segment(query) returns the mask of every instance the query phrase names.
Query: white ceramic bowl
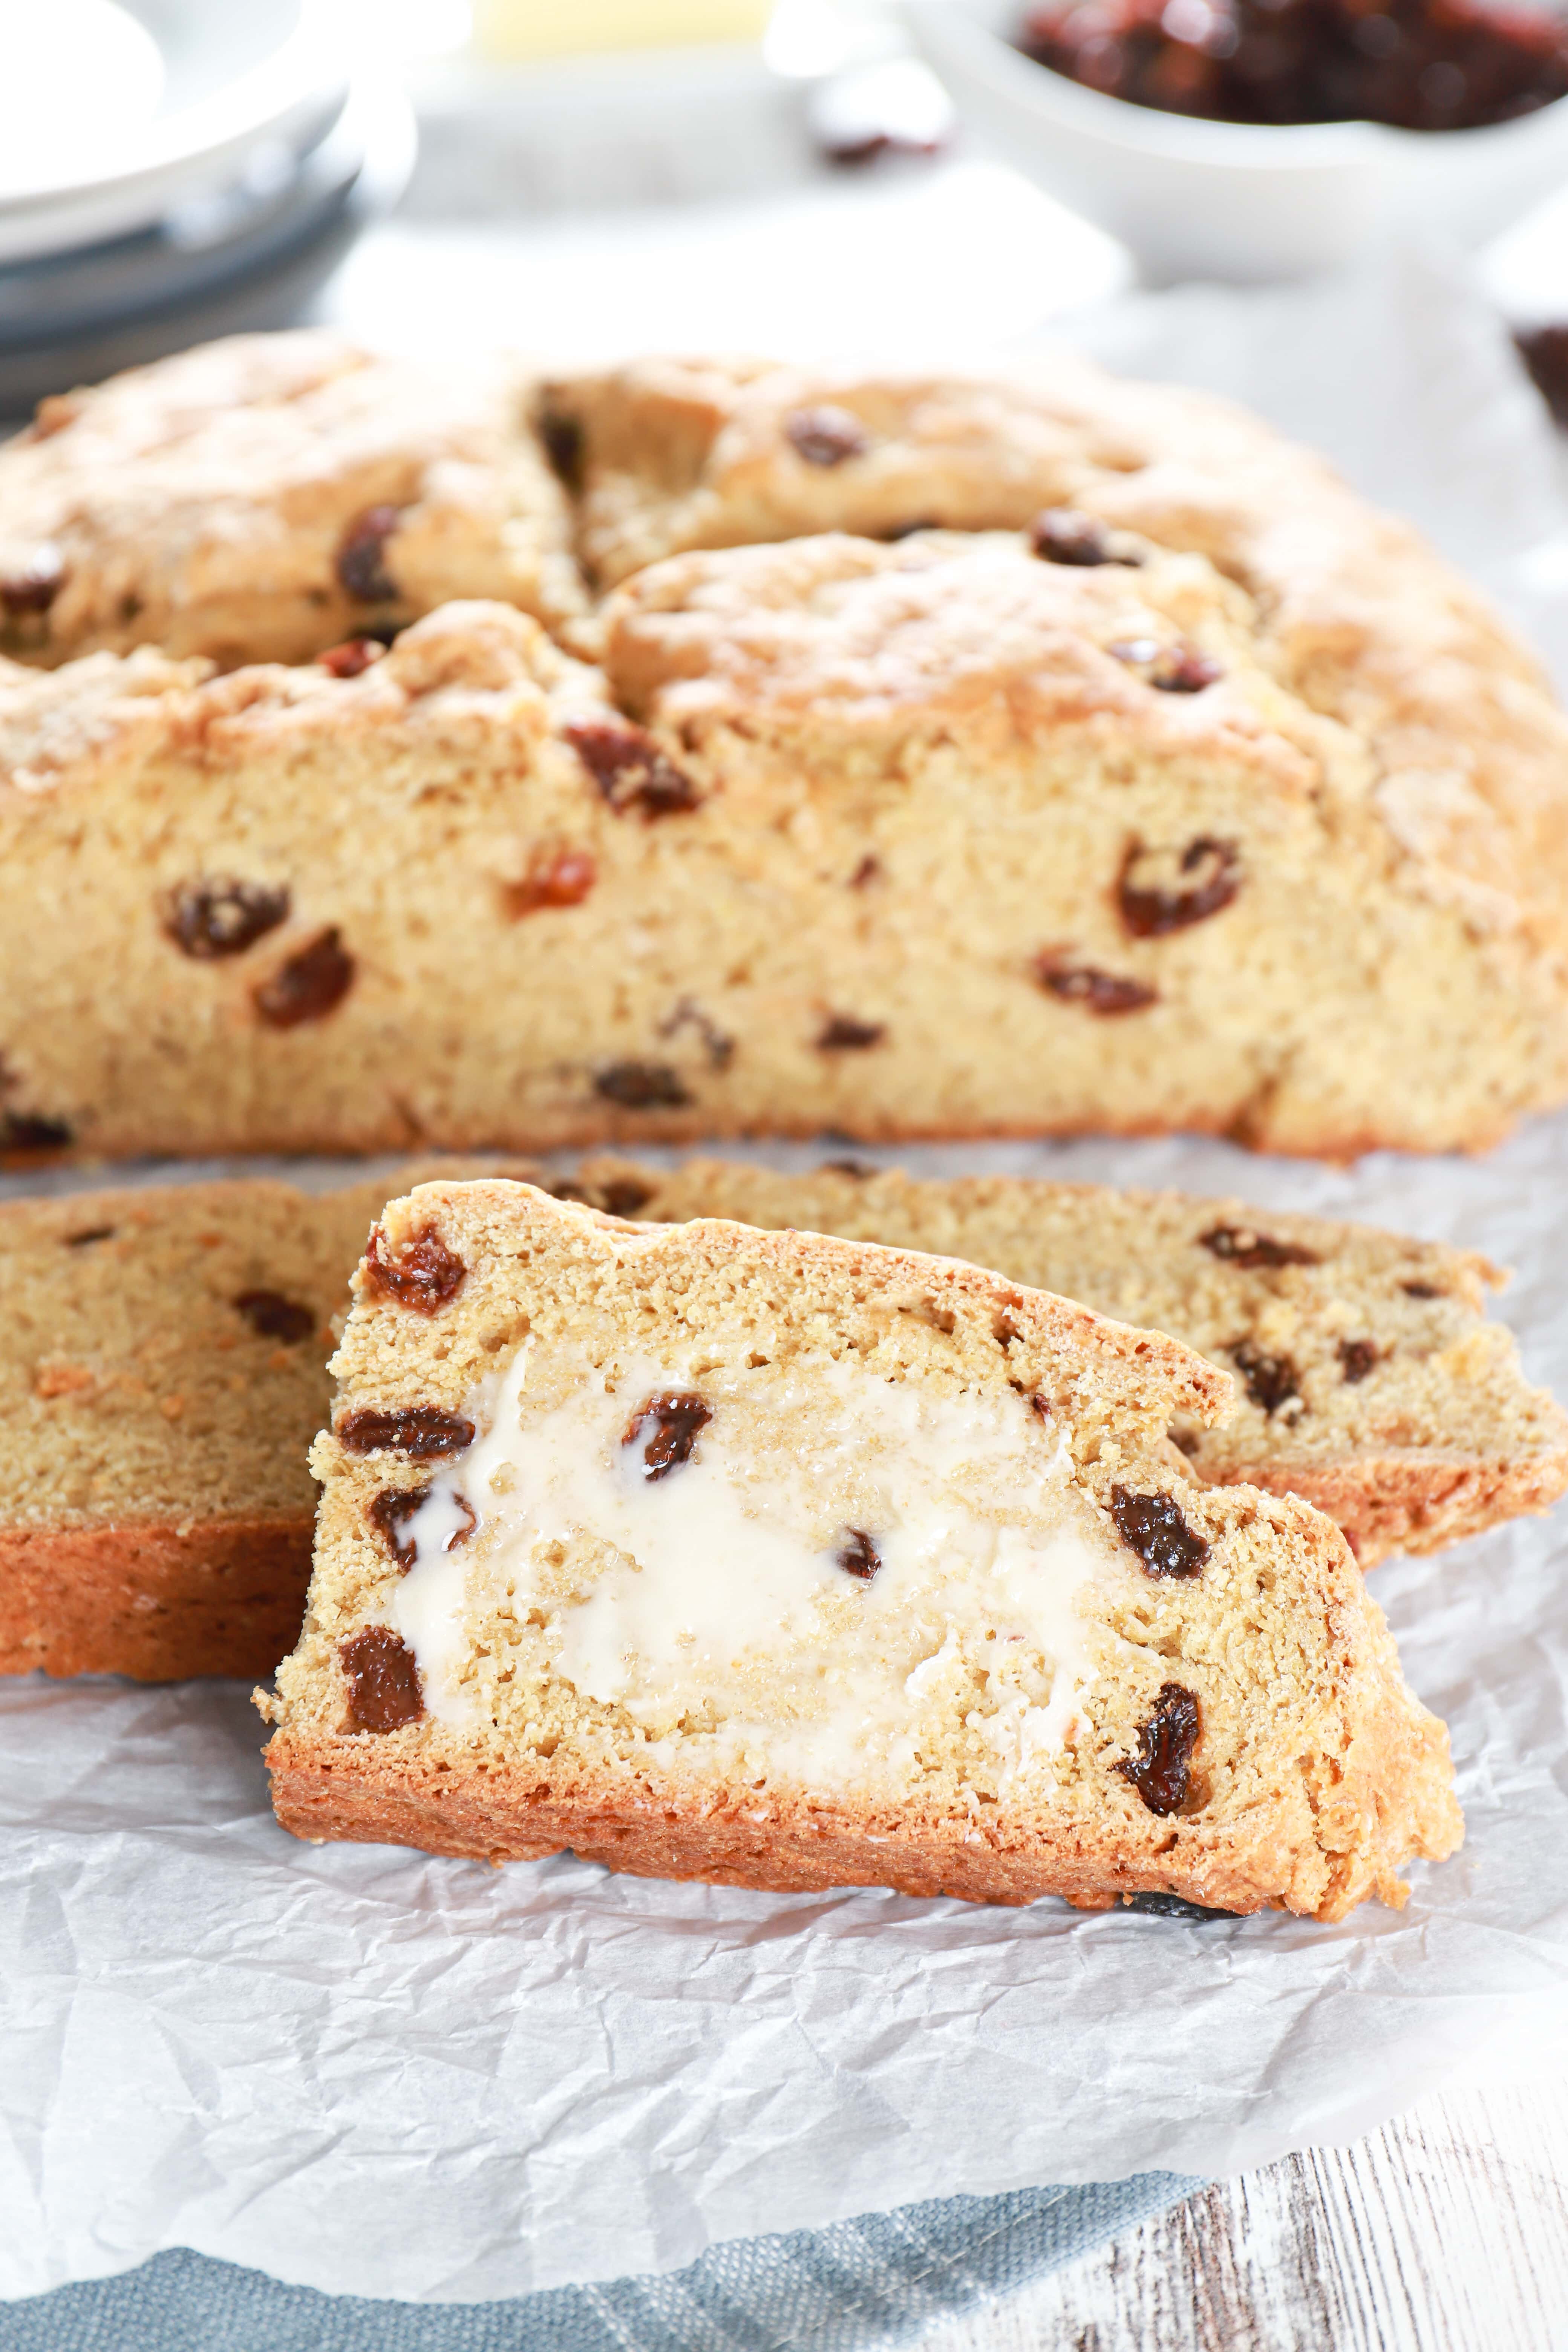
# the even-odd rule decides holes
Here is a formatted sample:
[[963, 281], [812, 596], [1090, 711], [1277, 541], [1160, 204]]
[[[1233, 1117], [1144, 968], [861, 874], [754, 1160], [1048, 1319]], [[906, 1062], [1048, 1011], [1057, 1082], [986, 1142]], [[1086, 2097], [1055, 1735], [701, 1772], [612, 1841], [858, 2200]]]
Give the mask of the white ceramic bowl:
[[[25, 169], [16, 155], [0, 152], [0, 263], [20, 262], [144, 229], [177, 204], [205, 194], [241, 176], [253, 158], [286, 163], [321, 136], [343, 105], [342, 12], [336, 0], [124, 0], [117, 12], [153, 58], [153, 72], [127, 76], [126, 104], [91, 142], [68, 136], [73, 102], [68, 48], [38, 45], [39, 87], [6, 89], [8, 100], [35, 103], [41, 129], [60, 119], [59, 165], [37, 167], [29, 142]], [[93, 28], [93, 9], [72, 7], [86, 34]]]
[[1422, 134], [1365, 122], [1263, 128], [1176, 116], [1103, 95], [1034, 62], [1010, 46], [1027, 0], [903, 0], [903, 15], [916, 45], [947, 86], [964, 126], [1049, 192], [1128, 244], [1151, 282], [1205, 277], [1242, 282], [1306, 276], [1339, 264], [1391, 230], [1419, 226], [1474, 248], [1510, 225], [1535, 201], [1568, 180], [1568, 98], [1500, 126]]

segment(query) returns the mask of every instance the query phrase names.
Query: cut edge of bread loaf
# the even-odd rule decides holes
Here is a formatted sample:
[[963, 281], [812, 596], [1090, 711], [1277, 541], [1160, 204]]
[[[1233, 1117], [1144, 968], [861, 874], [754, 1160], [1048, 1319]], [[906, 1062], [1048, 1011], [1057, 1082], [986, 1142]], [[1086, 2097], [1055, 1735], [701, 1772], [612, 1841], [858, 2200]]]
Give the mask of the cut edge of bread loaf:
[[[279, 1819], [300, 1836], [401, 1843], [495, 1860], [572, 1850], [620, 1869], [785, 1891], [866, 1884], [1022, 1904], [1049, 1892], [1089, 1908], [1147, 1891], [1243, 1913], [1272, 1904], [1332, 1920], [1371, 1894], [1399, 1902], [1404, 1862], [1449, 1853], [1461, 1834], [1444, 1732], [1405, 1686], [1388, 1631], [1332, 1523], [1299, 1500], [1185, 1479], [1163, 1434], [1173, 1412], [1210, 1423], [1225, 1410], [1226, 1377], [1179, 1346], [949, 1259], [711, 1220], [669, 1229], [630, 1226], [515, 1182], [428, 1183], [384, 1211], [337, 1355], [335, 1421], [311, 1456], [323, 1493], [307, 1625], [263, 1710], [277, 1726], [267, 1752]], [[776, 1541], [807, 1600], [779, 1607], [767, 1547]], [[995, 1581], [1011, 1542], [1028, 1561], [1021, 1587]], [[729, 1559], [725, 1579], [692, 1577], [692, 1561]], [[844, 1508], [875, 1522], [833, 1533]]]

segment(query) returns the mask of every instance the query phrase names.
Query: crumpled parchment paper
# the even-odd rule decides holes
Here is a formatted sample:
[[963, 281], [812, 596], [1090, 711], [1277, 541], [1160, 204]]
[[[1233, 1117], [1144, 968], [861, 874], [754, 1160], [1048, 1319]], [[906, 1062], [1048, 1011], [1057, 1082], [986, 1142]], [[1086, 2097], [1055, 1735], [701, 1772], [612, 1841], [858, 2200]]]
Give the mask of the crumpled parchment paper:
[[[499, 1870], [394, 1850], [300, 1845], [274, 1826], [258, 1756], [263, 1729], [238, 1685], [0, 1684], [1, 2294], [25, 2294], [181, 2243], [336, 2293], [461, 2300], [683, 2263], [718, 2237], [809, 2225], [923, 2197], [1170, 2169], [1224, 2174], [1312, 2141], [1355, 2137], [1447, 2078], [1561, 2063], [1568, 2042], [1568, 1524], [1522, 1522], [1440, 1557], [1373, 1572], [1415, 1687], [1451, 1725], [1469, 1840], [1456, 1860], [1416, 1869], [1404, 1913], [1367, 1906], [1333, 1928], [1277, 1916], [1205, 1924], [1039, 1904], [1022, 1913], [863, 1892], [787, 1898], [619, 1878], [568, 1857]], [[1081, 340], [1119, 365], [1230, 390], [1331, 451], [1363, 488], [1412, 513], [1505, 601], [1568, 677], [1568, 535], [1544, 423], [1487, 311], [1427, 266], [1405, 261], [1359, 282], [1272, 295], [1179, 292], [1084, 321]], [[1484, 1250], [1520, 1271], [1503, 1303], [1532, 1374], [1568, 1396], [1568, 1114], [1475, 1162], [1373, 1158], [1348, 1171], [1255, 1158], [1214, 1142], [1095, 1142], [888, 1153], [921, 1173], [994, 1170], [1242, 1192], [1261, 1203], [1368, 1218]], [[809, 1150], [759, 1155], [807, 1166]]]

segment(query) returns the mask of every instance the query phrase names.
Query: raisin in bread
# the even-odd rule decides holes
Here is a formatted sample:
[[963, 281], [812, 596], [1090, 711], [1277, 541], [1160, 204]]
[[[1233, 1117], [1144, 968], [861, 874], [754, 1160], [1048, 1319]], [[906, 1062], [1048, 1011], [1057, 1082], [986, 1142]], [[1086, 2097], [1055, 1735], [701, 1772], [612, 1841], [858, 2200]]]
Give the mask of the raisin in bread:
[[1364, 1567], [1397, 1551], [1428, 1553], [1512, 1516], [1547, 1511], [1568, 1486], [1568, 1420], [1548, 1392], [1524, 1381], [1512, 1333], [1484, 1318], [1486, 1294], [1508, 1278], [1482, 1256], [1361, 1224], [1258, 1209], [1239, 1201], [994, 1177], [924, 1181], [852, 1163], [793, 1176], [742, 1163], [697, 1159], [670, 1170], [608, 1158], [584, 1162], [567, 1186], [569, 1196], [643, 1222], [721, 1216], [763, 1228], [796, 1227], [964, 1259], [1127, 1322], [1161, 1330], [1234, 1374], [1232, 1409], [1217, 1425], [1181, 1424], [1175, 1440], [1205, 1483], [1243, 1483], [1304, 1496], [1338, 1522]]
[[499, 1860], [572, 1849], [625, 1870], [789, 1890], [867, 1883], [1018, 1903], [1053, 1893], [1094, 1908], [1142, 1890], [1242, 1912], [1274, 1904], [1331, 1920], [1371, 1893], [1397, 1903], [1406, 1859], [1447, 1854], [1461, 1835], [1444, 1732], [1405, 1686], [1388, 1632], [1333, 1525], [1300, 1500], [1188, 1480], [1163, 1433], [1177, 1413], [1207, 1423], [1226, 1411], [1226, 1376], [1175, 1344], [947, 1259], [721, 1222], [637, 1228], [512, 1182], [426, 1185], [389, 1206], [367, 1252], [339, 1355], [333, 1423], [310, 1457], [323, 1486], [310, 1605], [300, 1646], [280, 1669], [268, 1756], [279, 1818], [300, 1836], [393, 1842]]
[[1498, 830], [1489, 925], [1444, 865], [1407, 856], [1384, 821], [1367, 744], [1277, 682], [1247, 595], [1200, 557], [1149, 550], [1142, 568], [1051, 565], [1017, 535], [926, 533], [892, 547], [837, 536], [675, 559], [641, 574], [609, 603], [602, 672], [563, 656], [524, 615], [493, 604], [443, 607], [359, 676], [258, 668], [205, 683], [150, 651], [0, 676], [0, 845], [9, 919], [0, 925], [0, 1115], [13, 1147], [72, 1140], [97, 1152], [543, 1147], [834, 1129], [864, 1138], [1197, 1129], [1300, 1152], [1481, 1145], [1568, 1089], [1564, 968], [1529, 910], [1552, 875], [1541, 844]]
[[375, 357], [333, 334], [300, 331], [234, 337], [42, 403], [33, 426], [0, 450], [0, 653], [48, 666], [96, 648], [124, 652], [142, 644], [221, 662], [303, 658], [368, 631], [387, 632], [454, 596], [495, 596], [561, 624], [583, 607], [564, 497], [529, 421], [530, 388], [519, 367], [502, 361], [450, 368]]
[[[428, 1159], [330, 1194], [248, 1182], [162, 1186], [0, 1207], [0, 1671], [118, 1672], [150, 1680], [207, 1673], [267, 1675], [296, 1636], [308, 1578], [315, 1492], [303, 1464], [330, 1404], [328, 1327], [347, 1303], [349, 1274], [387, 1194], [440, 1175], [543, 1171]], [[1226, 1422], [1178, 1433], [1200, 1477], [1302, 1493], [1340, 1521], [1366, 1565], [1396, 1546], [1422, 1551], [1552, 1500], [1568, 1476], [1562, 1416], [1521, 1379], [1510, 1335], [1480, 1319], [1485, 1262], [1440, 1247], [1317, 1219], [1263, 1217], [1245, 1205], [1001, 1180], [914, 1182], [895, 1174], [785, 1176], [701, 1160], [673, 1171], [604, 1159], [550, 1188], [645, 1223], [719, 1214], [758, 1226], [795, 1225], [963, 1257], [1195, 1345], [1242, 1377]], [[1248, 1390], [1288, 1363], [1293, 1392], [1268, 1411]]]

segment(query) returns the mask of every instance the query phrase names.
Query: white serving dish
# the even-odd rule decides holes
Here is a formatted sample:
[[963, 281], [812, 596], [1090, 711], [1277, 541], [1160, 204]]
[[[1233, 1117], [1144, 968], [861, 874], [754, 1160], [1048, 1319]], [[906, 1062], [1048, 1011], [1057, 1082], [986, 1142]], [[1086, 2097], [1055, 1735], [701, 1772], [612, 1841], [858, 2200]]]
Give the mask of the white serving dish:
[[1046, 189], [1129, 245], [1151, 282], [1198, 278], [1248, 281], [1302, 277], [1336, 266], [1391, 232], [1418, 228], [1476, 248], [1568, 178], [1568, 98], [1500, 126], [1444, 132], [1412, 132], [1365, 122], [1263, 128], [1176, 116], [1106, 96], [1038, 65], [1010, 46], [1026, 0], [903, 0], [903, 15], [914, 42], [948, 87], [964, 126]]
[[27, 260], [143, 230], [179, 205], [242, 176], [252, 161], [284, 171], [293, 157], [318, 140], [343, 104], [342, 12], [336, 0], [123, 0], [123, 12], [152, 38], [162, 61], [161, 87], [140, 77], [118, 121], [95, 142], [89, 157], [69, 132], [73, 93], [57, 54], [49, 58], [36, 97], [42, 115], [59, 114], [61, 166], [15, 173], [0, 153], [0, 263]]

